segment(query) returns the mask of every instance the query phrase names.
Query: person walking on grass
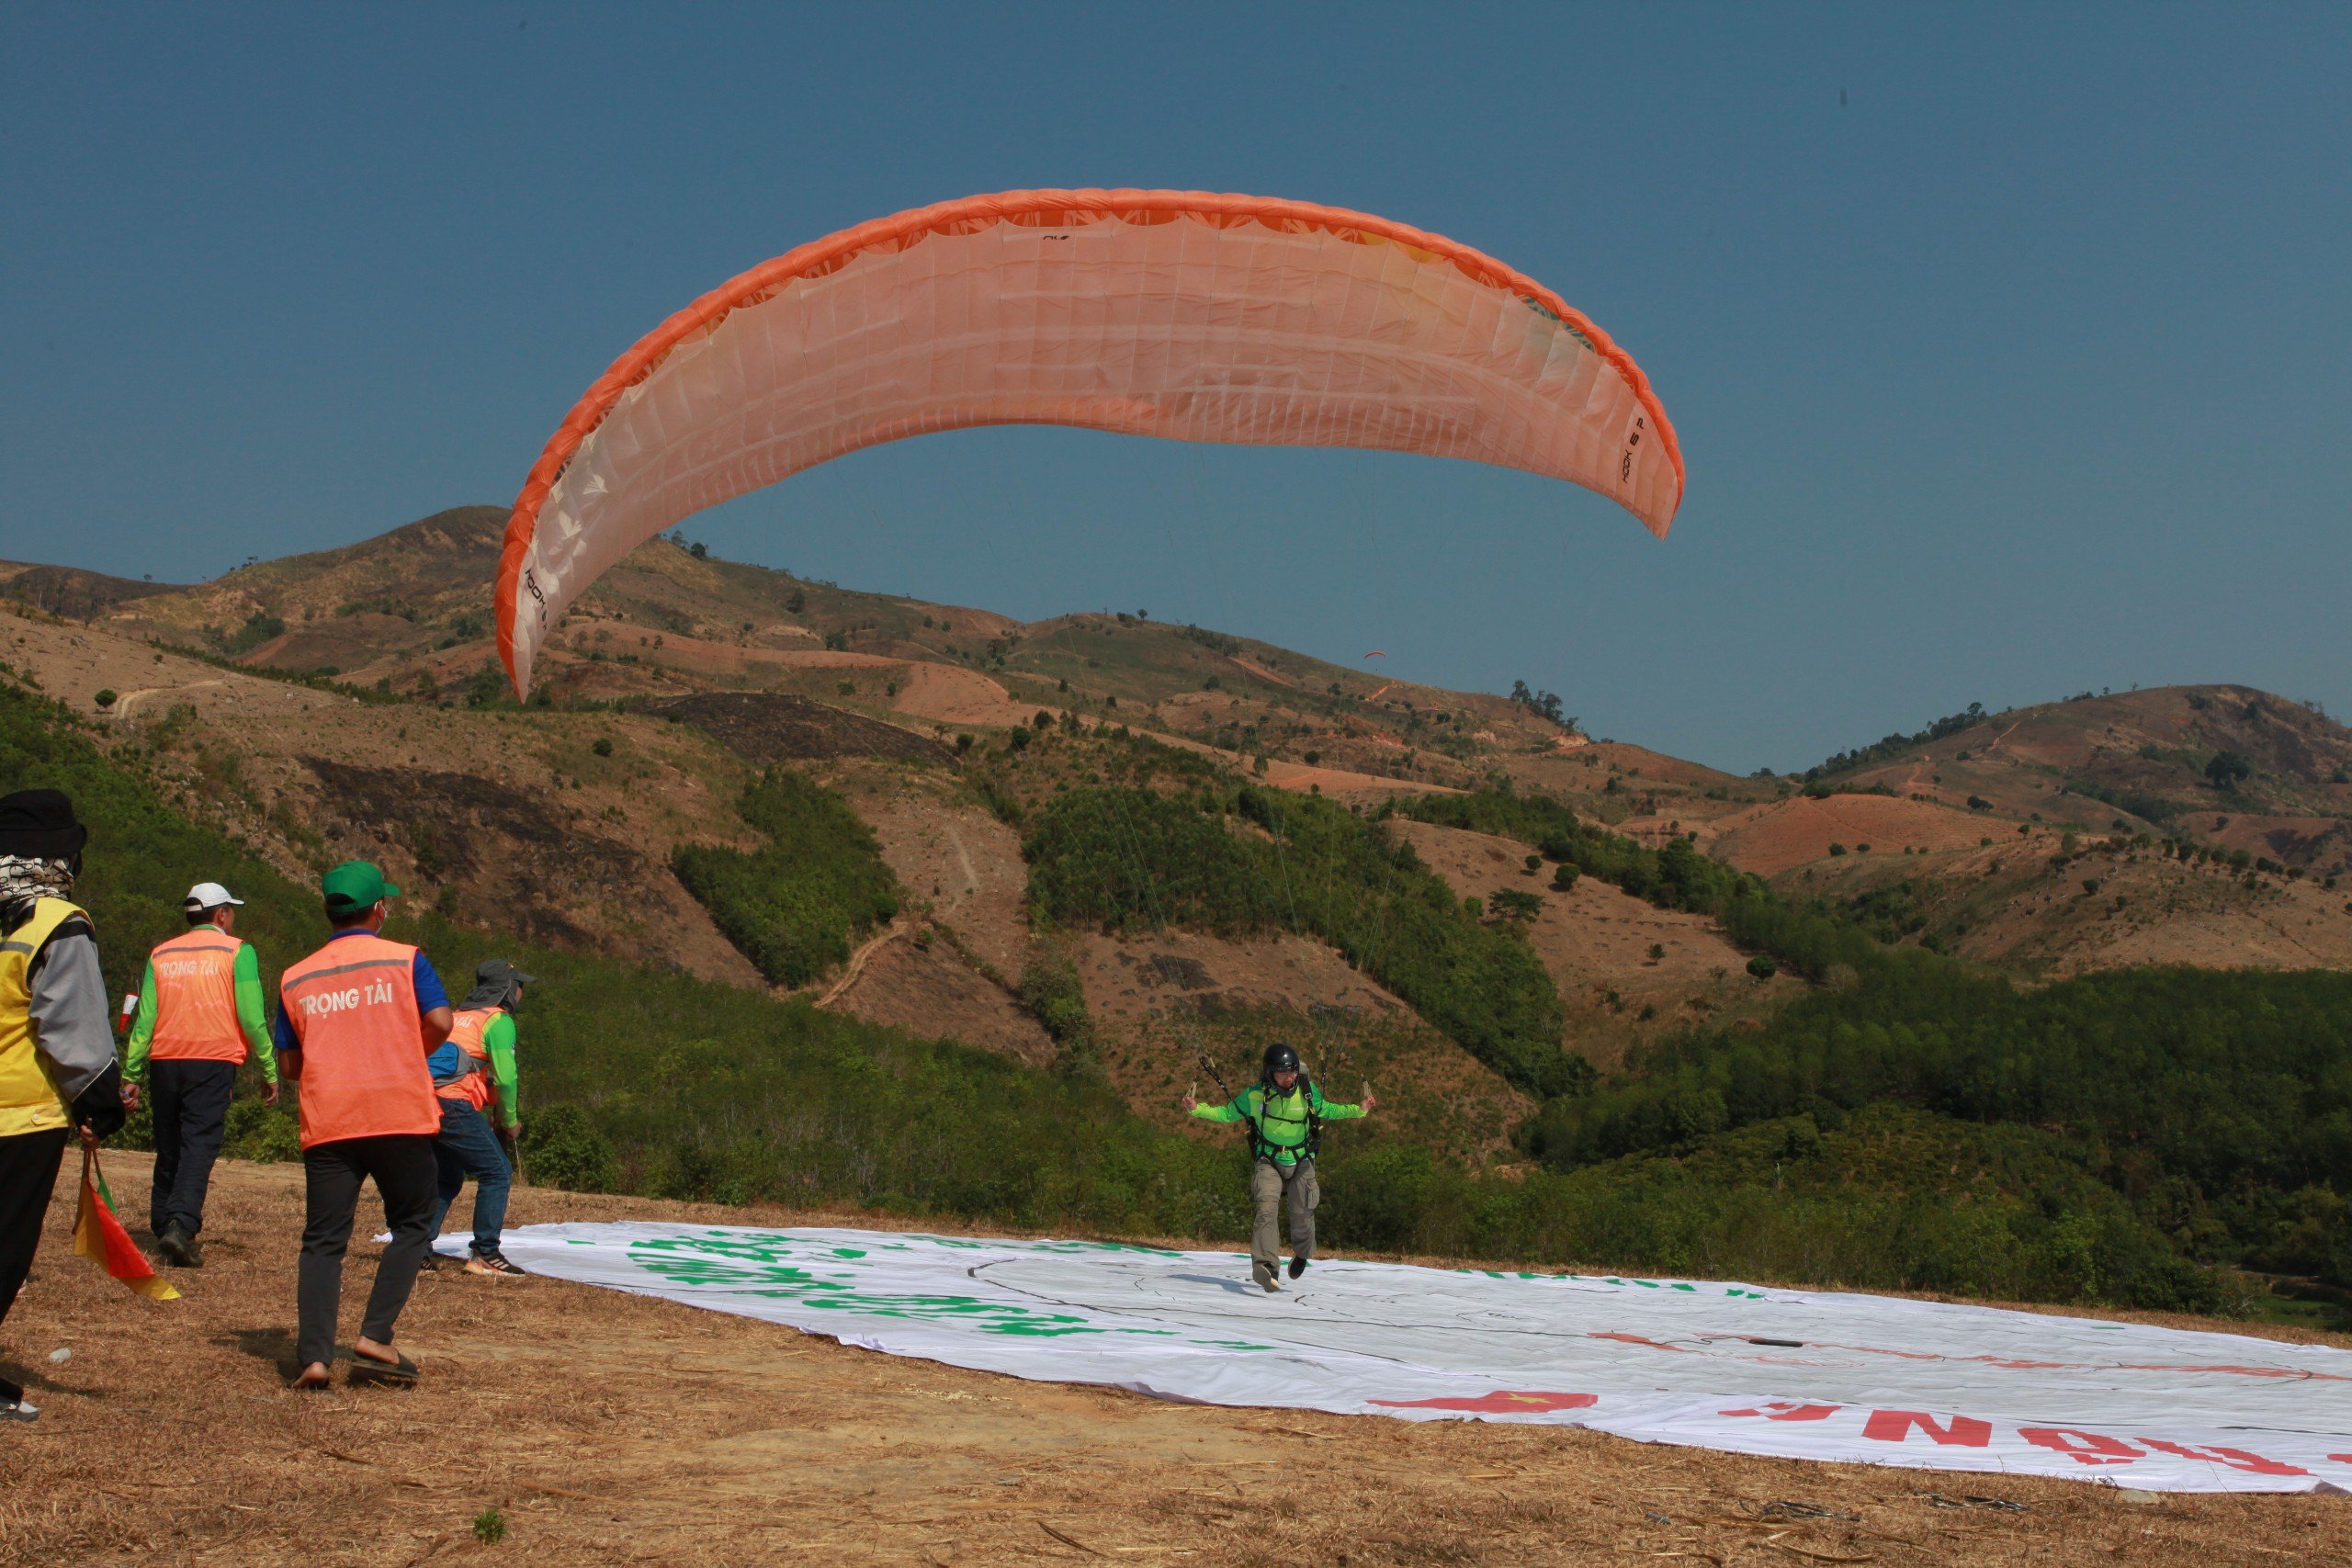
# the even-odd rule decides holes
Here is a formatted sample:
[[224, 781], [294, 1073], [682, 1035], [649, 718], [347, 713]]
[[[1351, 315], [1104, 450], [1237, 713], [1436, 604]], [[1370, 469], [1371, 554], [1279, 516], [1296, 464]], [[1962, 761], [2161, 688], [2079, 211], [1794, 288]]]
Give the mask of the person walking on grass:
[[[471, 1249], [464, 1266], [467, 1273], [497, 1278], [523, 1274], [501, 1251], [502, 1231], [511, 1189], [511, 1164], [501, 1144], [513, 1146], [520, 1136], [514, 1018], [526, 985], [536, 980], [503, 959], [492, 959], [478, 966], [475, 986], [456, 1010], [447, 1040], [433, 1053], [429, 1065], [439, 1102], [440, 1128], [434, 1144], [438, 1179], [433, 1231], [436, 1235], [469, 1175], [476, 1181]], [[494, 1105], [497, 1118], [495, 1136], [488, 1112]], [[437, 1267], [428, 1255], [426, 1268]]]
[[1185, 1105], [1193, 1117], [1223, 1123], [1247, 1122], [1251, 1143], [1253, 1215], [1252, 1279], [1267, 1292], [1278, 1292], [1282, 1214], [1287, 1208], [1293, 1256], [1287, 1268], [1291, 1280], [1302, 1276], [1314, 1253], [1314, 1213], [1320, 1197], [1315, 1164], [1322, 1122], [1360, 1118], [1375, 1109], [1376, 1098], [1368, 1089], [1358, 1105], [1327, 1101], [1319, 1087], [1305, 1075], [1295, 1048], [1277, 1042], [1266, 1047], [1261, 1081], [1219, 1106], [1187, 1096]]
[[392, 1331], [432, 1241], [436, 1182], [433, 1143], [442, 1122], [426, 1059], [449, 1033], [453, 1018], [447, 993], [426, 957], [416, 948], [380, 938], [389, 899], [400, 894], [370, 862], [352, 861], [334, 867], [322, 878], [324, 909], [334, 932], [321, 949], [283, 972], [275, 1035], [280, 1070], [298, 1089], [308, 1211], [298, 1269], [298, 1388], [328, 1387], [340, 1310], [343, 1266], [363, 1180], [374, 1179], [392, 1236], [380, 1256], [354, 1354], [351, 1380], [413, 1383], [418, 1369], [392, 1346]]
[[[73, 1131], [93, 1140], [109, 1135], [124, 1122], [121, 1080], [109, 1024], [107, 994], [92, 921], [69, 897], [88, 837], [66, 795], [55, 790], [27, 790], [0, 796], [0, 1323], [4, 1323], [30, 1269], [65, 1147]], [[0, 1376], [0, 1420], [31, 1421], [39, 1415], [17, 1382]]]
[[154, 1152], [150, 1213], [158, 1252], [166, 1263], [182, 1268], [202, 1267], [198, 1242], [209, 1178], [221, 1145], [239, 1067], [250, 1051], [264, 1075], [264, 1101], [275, 1104], [279, 1091], [255, 950], [232, 933], [239, 901], [220, 884], [207, 881], [191, 888], [182, 907], [189, 930], [153, 949], [141, 984], [139, 1006], [127, 1043], [125, 1108], [136, 1110], [142, 1080], [151, 1089]]

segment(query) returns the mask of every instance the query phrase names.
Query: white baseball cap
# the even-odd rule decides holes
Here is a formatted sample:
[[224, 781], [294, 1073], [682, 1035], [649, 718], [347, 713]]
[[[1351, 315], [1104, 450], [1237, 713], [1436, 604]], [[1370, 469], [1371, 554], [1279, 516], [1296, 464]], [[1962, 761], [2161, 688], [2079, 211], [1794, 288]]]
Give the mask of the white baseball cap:
[[222, 906], [243, 907], [244, 901], [232, 897], [223, 886], [215, 882], [204, 882], [192, 886], [184, 902], [184, 908], [190, 915]]

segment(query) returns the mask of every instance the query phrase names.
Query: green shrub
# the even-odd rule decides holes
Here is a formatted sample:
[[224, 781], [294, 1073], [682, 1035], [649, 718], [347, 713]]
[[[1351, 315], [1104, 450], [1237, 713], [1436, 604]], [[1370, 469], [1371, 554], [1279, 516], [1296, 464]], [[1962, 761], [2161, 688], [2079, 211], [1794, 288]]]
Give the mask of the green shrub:
[[672, 860], [680, 881], [709, 911], [721, 931], [767, 978], [790, 987], [807, 985], [829, 969], [848, 961], [853, 940], [896, 916], [899, 893], [871, 831], [838, 795], [796, 773], [778, 769], [746, 788], [739, 801], [739, 813], [770, 841], [753, 852], [716, 846], [680, 846]]
[[289, 1083], [283, 1088], [277, 1106], [266, 1105], [257, 1094], [241, 1095], [232, 1101], [227, 1116], [222, 1153], [232, 1157], [265, 1162], [289, 1162], [301, 1158], [299, 1121], [296, 1110], [299, 1087]]
[[1017, 998], [1058, 1045], [1080, 1048], [1091, 1040], [1091, 1020], [1081, 983], [1074, 962], [1058, 951], [1046, 950], [1034, 955], [1022, 973], [1017, 987]]
[[[1826, 1127], [1901, 1106], [2001, 1136], [2057, 1128], [2068, 1158], [2172, 1244], [2184, 1267], [2252, 1260], [2272, 1247], [2297, 1194], [2316, 1188], [2352, 1195], [2352, 976], [2144, 968], [2083, 976], [2028, 993], [1928, 953], [1909, 953], [1783, 1009], [1761, 1031], [1692, 1033], [1663, 1041], [1592, 1095], [1547, 1104], [1531, 1132], [1533, 1150], [1559, 1170], [1678, 1149], [1703, 1130], [1690, 1115], [1695, 1096], [1717, 1096], [1729, 1130], [1807, 1115]], [[2120, 1264], [2110, 1258], [2098, 1266], [2110, 1282]], [[2020, 1194], [2058, 1201], [2044, 1185]]]
[[535, 1184], [586, 1192], [615, 1190], [617, 1179], [617, 1162], [611, 1143], [576, 1106], [559, 1104], [533, 1112], [526, 1121], [519, 1152], [529, 1179]]

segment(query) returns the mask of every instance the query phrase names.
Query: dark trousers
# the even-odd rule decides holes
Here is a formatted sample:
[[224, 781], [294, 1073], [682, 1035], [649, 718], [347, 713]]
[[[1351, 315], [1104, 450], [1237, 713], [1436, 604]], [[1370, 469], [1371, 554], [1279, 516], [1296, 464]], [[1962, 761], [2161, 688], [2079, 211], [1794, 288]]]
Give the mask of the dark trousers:
[[226, 1116], [235, 1086], [237, 1065], [227, 1061], [167, 1059], [150, 1062], [154, 1151], [151, 1210], [152, 1226], [158, 1236], [175, 1224], [190, 1238], [199, 1234], [211, 1170], [223, 1142]]
[[0, 1322], [5, 1320], [29, 1271], [40, 1237], [43, 1223], [69, 1136], [69, 1130], [61, 1128], [0, 1137]]
[[304, 1151], [307, 1215], [298, 1270], [298, 1363], [303, 1367], [332, 1362], [341, 1304], [343, 1264], [364, 1179], [374, 1179], [393, 1237], [381, 1255], [361, 1326], [361, 1336], [380, 1344], [390, 1344], [394, 1323], [407, 1301], [431, 1241], [435, 1184], [433, 1140], [423, 1134], [345, 1139], [314, 1145]]
[[473, 1209], [473, 1251], [482, 1257], [498, 1252], [511, 1189], [511, 1168], [487, 1118], [470, 1103], [444, 1098], [440, 1100], [441, 1130], [434, 1144], [438, 1180], [432, 1232], [438, 1235], [448, 1210], [469, 1175], [478, 1183]]

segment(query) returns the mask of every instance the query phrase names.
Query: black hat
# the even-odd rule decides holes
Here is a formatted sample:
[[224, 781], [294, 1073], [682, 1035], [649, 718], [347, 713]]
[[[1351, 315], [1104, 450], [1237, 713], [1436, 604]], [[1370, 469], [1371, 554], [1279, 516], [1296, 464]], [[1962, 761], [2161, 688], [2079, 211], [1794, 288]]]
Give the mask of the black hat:
[[76, 820], [69, 796], [60, 791], [49, 789], [17, 791], [0, 798], [0, 854], [40, 860], [68, 860], [80, 853], [87, 841], [87, 829]]
[[467, 1010], [500, 1008], [513, 1012], [518, 1008], [520, 987], [536, 982], [537, 976], [519, 971], [508, 960], [494, 958], [479, 964], [476, 973], [476, 982], [460, 1005]]
[[1299, 1072], [1301, 1066], [1300, 1059], [1295, 1050], [1289, 1044], [1278, 1042], [1266, 1046], [1263, 1058], [1263, 1071], [1269, 1075], [1281, 1071]]

